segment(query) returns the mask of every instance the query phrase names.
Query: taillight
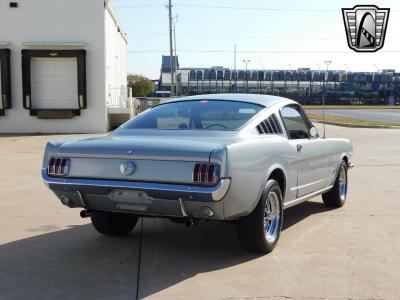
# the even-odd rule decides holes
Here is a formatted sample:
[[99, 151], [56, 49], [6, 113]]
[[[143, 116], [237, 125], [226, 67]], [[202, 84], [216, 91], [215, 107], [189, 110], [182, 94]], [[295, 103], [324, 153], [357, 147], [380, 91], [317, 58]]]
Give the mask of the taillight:
[[207, 184], [214, 184], [217, 182], [219, 174], [218, 173], [218, 169], [217, 165], [210, 163], [196, 163], [194, 167], [193, 174], [193, 181], [194, 183]]
[[68, 174], [70, 167], [70, 159], [68, 158], [50, 158], [47, 170], [48, 175], [55, 176], [65, 176]]

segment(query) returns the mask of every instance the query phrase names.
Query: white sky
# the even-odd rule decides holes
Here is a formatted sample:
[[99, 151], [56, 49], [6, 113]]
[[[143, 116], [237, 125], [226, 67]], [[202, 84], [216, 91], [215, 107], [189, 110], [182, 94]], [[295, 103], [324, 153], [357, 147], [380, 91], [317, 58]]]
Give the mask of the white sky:
[[[305, 0], [301, 1], [287, 0], [274, 1], [256, 0], [251, 1], [239, 0], [173, 0], [173, 15], [178, 15], [177, 30], [177, 52], [181, 67], [200, 67], [223, 66], [228, 68], [233, 66], [233, 47], [237, 43], [237, 68], [244, 68], [243, 59], [250, 59], [249, 69], [290, 69], [289, 63], [293, 69], [300, 67], [309, 67], [314, 69], [325, 68], [323, 60], [333, 60], [330, 69], [346, 69], [345, 63], [351, 71], [376, 71], [375, 64], [378, 69], [394, 68], [400, 71], [400, 5], [400, 0], [388, 0], [365, 2], [346, 0]], [[111, 0], [129, 39], [128, 68], [129, 73], [142, 74], [153, 79], [159, 78], [162, 54], [169, 55], [168, 22], [168, 13], [165, 7], [166, 0]], [[391, 8], [384, 48], [376, 53], [356, 53], [348, 48], [342, 16], [341, 8], [348, 8], [360, 4], [375, 4], [380, 8]], [[194, 6], [216, 6], [229, 8], [193, 7]], [[224, 51], [218, 53], [205, 51]], [[255, 52], [274, 52], [272, 53], [253, 53]]]

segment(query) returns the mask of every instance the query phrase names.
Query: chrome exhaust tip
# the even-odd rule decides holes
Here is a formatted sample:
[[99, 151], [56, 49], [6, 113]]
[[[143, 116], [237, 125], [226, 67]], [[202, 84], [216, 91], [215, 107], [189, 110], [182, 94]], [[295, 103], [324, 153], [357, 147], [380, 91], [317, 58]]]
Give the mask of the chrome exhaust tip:
[[90, 217], [94, 215], [94, 212], [89, 210], [82, 210], [80, 213], [80, 217], [82, 218], [86, 218]]

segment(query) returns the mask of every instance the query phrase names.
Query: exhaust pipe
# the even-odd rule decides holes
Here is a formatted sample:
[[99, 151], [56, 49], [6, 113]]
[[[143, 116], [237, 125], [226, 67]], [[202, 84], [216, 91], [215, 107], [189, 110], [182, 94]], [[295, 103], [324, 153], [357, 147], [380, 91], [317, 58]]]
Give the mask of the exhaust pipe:
[[93, 216], [95, 213], [94, 211], [88, 210], [82, 210], [80, 213], [80, 217], [83, 218], [85, 218]]
[[193, 227], [202, 223], [203, 222], [205, 221], [201, 219], [197, 219], [189, 218], [191, 219], [187, 219], [184, 223], [186, 227]]
[[192, 227], [196, 224], [195, 223], [193, 219], [189, 219], [185, 221], [185, 226], [188, 227]]

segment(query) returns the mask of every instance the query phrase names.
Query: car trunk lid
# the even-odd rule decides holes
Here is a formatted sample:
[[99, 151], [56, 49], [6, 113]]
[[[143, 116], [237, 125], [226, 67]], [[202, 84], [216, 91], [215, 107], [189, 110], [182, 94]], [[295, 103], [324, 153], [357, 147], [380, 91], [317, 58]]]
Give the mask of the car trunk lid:
[[[193, 184], [193, 171], [196, 162], [208, 162], [212, 151], [225, 144], [215, 139], [184, 136], [180, 137], [162, 136], [117, 136], [109, 135], [104, 137], [90, 138], [63, 143], [57, 150], [56, 156], [71, 158], [70, 170], [67, 177], [119, 180], [178, 183], [187, 184]], [[122, 169], [125, 162], [133, 162], [135, 170], [130, 174], [125, 174]]]

